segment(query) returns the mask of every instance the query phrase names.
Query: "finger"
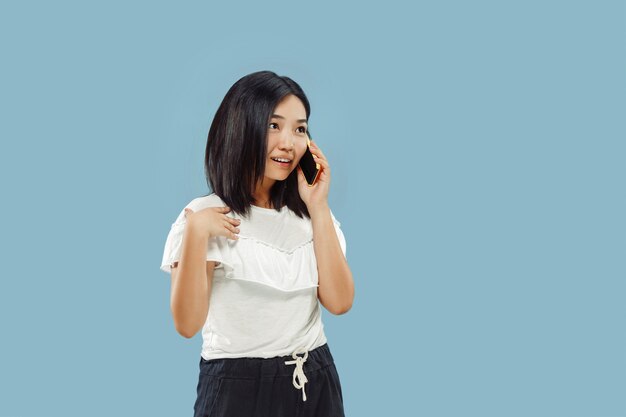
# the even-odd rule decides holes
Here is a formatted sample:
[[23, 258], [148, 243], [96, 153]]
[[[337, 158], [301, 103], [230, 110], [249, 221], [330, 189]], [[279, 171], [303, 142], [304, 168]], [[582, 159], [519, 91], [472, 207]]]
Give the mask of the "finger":
[[330, 167], [328, 162], [327, 160], [319, 159], [315, 162], [317, 162], [325, 168], [323, 169], [330, 171]]
[[320, 173], [320, 176], [326, 178], [324, 179], [328, 179], [331, 174], [330, 169], [328, 166], [323, 166]]
[[225, 231], [224, 235], [228, 238], [236, 240], [240, 237], [235, 233], [239, 233], [239, 229], [227, 222], [224, 222], [223, 224]]
[[313, 157], [315, 162], [318, 162], [320, 160], [324, 160], [325, 158], [324, 159], [321, 155], [317, 154], [314, 154], [313, 152]]
[[236, 226], [238, 226], [241, 222], [241, 220], [236, 218], [233, 218], [226, 216], [223, 217], [232, 224]]
[[320, 149], [318, 148], [314, 149], [313, 148], [312, 153], [319, 159], [327, 159]]
[[227, 230], [233, 233], [239, 233], [240, 231], [240, 229], [229, 222], [225, 222], [224, 225]]
[[311, 140], [312, 145], [311, 147], [321, 153], [321, 149], [319, 147], [315, 142]]

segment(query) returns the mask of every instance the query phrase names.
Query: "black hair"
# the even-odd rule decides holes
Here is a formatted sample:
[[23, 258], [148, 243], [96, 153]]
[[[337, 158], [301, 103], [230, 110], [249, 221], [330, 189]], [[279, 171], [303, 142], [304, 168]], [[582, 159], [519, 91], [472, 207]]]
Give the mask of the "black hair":
[[[267, 145], [268, 123], [277, 104], [288, 95], [293, 95], [300, 99], [306, 111], [307, 121], [310, 114], [310, 104], [302, 88], [294, 81], [286, 76], [280, 76], [271, 71], [258, 71], [242, 77], [229, 89], [216, 112], [208, 133], [205, 156], [205, 173], [208, 185], [224, 202], [234, 212], [247, 217], [250, 212], [250, 205], [254, 203], [252, 192], [258, 182], [263, 179], [267, 157]], [[271, 189], [269, 198], [273, 208], [278, 211], [285, 205], [299, 217], [310, 217], [306, 205], [298, 193], [297, 166], [284, 181], [276, 180]]]

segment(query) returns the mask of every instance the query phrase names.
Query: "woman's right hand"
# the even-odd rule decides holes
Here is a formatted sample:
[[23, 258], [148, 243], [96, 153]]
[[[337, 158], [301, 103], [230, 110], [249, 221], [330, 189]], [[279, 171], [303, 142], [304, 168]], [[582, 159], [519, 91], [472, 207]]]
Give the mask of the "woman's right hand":
[[240, 238], [235, 234], [240, 232], [238, 227], [241, 221], [224, 215], [232, 210], [228, 206], [221, 207], [209, 207], [195, 212], [188, 208], [184, 209], [187, 222], [192, 227], [209, 238], [219, 236], [223, 236], [235, 240]]

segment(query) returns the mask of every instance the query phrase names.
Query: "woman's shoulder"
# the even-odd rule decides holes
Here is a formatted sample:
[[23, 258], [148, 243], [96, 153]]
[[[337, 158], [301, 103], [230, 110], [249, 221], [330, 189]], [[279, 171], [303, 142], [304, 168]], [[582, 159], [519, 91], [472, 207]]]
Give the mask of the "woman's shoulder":
[[211, 194], [194, 198], [182, 207], [174, 223], [185, 223], [185, 209], [189, 208], [193, 211], [196, 212], [205, 208], [210, 207], [218, 207], [226, 205], [221, 198], [214, 193]]
[[205, 196], [201, 196], [193, 199], [184, 207], [196, 211], [201, 210], [208, 207], [216, 207], [225, 206], [225, 204], [221, 198], [215, 193], [212, 193]]

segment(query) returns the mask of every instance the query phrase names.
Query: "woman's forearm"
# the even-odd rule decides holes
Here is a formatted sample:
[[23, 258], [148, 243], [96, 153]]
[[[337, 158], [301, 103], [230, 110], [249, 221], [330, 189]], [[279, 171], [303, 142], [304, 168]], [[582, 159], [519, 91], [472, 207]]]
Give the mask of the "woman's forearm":
[[314, 239], [314, 250], [317, 263], [319, 283], [318, 292], [318, 298], [323, 306], [330, 312], [337, 315], [346, 313], [351, 308], [354, 297], [354, 284], [351, 271], [342, 251], [328, 207], [324, 206], [310, 210]]
[[171, 301], [171, 309], [176, 329], [184, 337], [191, 338], [200, 330], [205, 322], [208, 313], [212, 276], [207, 278], [206, 255], [209, 237], [205, 234], [197, 231], [189, 221], [185, 227], [182, 244], [180, 261], [178, 265], [177, 278], [172, 282]]

